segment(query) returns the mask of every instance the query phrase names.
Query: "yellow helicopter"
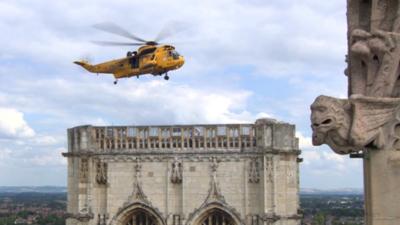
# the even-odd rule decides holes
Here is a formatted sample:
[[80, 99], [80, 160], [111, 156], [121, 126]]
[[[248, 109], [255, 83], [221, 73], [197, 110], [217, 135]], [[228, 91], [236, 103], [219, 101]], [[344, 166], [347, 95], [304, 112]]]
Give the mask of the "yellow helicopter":
[[113, 74], [115, 79], [114, 84], [117, 84], [119, 78], [128, 78], [134, 76], [138, 78], [142, 75], [150, 74], [156, 76], [160, 76], [164, 75], [164, 80], [169, 80], [168, 71], [179, 69], [184, 63], [184, 57], [182, 56], [176, 51], [174, 46], [165, 44], [159, 44], [159, 41], [166, 36], [171, 34], [167, 32], [161, 32], [154, 41], [147, 41], [132, 34], [117, 25], [110, 23], [105, 24], [99, 24], [94, 26], [95, 28], [131, 39], [137, 41], [133, 43], [127, 42], [93, 41], [95, 43], [100, 45], [119, 46], [140, 46], [137, 50], [132, 52], [128, 51], [126, 57], [105, 62], [94, 65], [91, 65], [87, 60], [76, 61], [73, 63], [80, 65], [88, 71], [94, 73], [98, 73]]

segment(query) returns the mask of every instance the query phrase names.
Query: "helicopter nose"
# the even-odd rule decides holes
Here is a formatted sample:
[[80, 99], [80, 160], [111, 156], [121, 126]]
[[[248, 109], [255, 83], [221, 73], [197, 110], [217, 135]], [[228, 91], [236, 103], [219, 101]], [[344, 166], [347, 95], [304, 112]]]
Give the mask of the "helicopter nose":
[[178, 64], [179, 68], [180, 67], [184, 64], [185, 61], [183, 56], [180, 56]]

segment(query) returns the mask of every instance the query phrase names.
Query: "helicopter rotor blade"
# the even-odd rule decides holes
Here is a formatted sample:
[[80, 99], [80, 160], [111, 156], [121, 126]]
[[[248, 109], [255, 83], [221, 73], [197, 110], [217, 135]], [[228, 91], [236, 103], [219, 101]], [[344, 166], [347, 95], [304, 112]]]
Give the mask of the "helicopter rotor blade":
[[176, 22], [171, 22], [166, 24], [165, 24], [163, 28], [158, 34], [154, 40], [154, 42], [158, 42], [161, 40], [171, 36], [184, 30], [186, 27], [184, 24]]
[[120, 42], [104, 41], [92, 41], [92, 43], [94, 43], [98, 45], [105, 46], [140, 46], [145, 44], [142, 43], [136, 43], [124, 42]]
[[93, 25], [93, 27], [100, 30], [118, 35], [134, 40], [142, 42], [146, 42], [147, 41], [134, 35], [130, 33], [123, 28], [113, 23], [109, 22], [106, 23], [97, 24]]
[[194, 42], [192, 41], [183, 41], [185, 42], [180, 41], [176, 42], [175, 41], [173, 42], [157, 42], [158, 45], [171, 45], [175, 46], [186, 45], [193, 45]]

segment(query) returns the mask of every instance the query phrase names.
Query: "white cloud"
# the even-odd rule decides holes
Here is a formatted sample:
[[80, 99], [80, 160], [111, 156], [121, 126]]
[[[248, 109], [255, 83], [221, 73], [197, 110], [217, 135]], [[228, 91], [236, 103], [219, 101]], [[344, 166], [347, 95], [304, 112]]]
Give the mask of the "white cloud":
[[[244, 90], [208, 89], [200, 89], [171, 82], [158, 81], [156, 80], [139, 82], [128, 80], [123, 81], [116, 87], [107, 83], [86, 83], [58, 79], [56, 80], [42, 80], [17, 82], [16, 85], [21, 87], [28, 92], [15, 94], [11, 88], [7, 93], [0, 92], [0, 96], [5, 96], [5, 104], [13, 105], [22, 108], [28, 112], [42, 114], [46, 121], [49, 117], [62, 118], [60, 125], [92, 122], [99, 125], [122, 123], [138, 124], [155, 123], [218, 123], [253, 122], [257, 119], [257, 115], [268, 115], [262, 112], [255, 114], [247, 111], [247, 103], [252, 94], [251, 92]], [[42, 96], [42, 92], [53, 93], [52, 97]], [[25, 96], [23, 101], [18, 100], [20, 95]], [[36, 92], [31, 90], [41, 90]], [[48, 110], [43, 111], [44, 107]]]
[[356, 173], [360, 173], [359, 176], [361, 176], [361, 167], [362, 169], [361, 161], [352, 159], [345, 155], [338, 155], [328, 148], [323, 147], [321, 148], [313, 148], [316, 150], [308, 150], [302, 151], [301, 157], [305, 158], [302, 166], [303, 176], [313, 176], [315, 175], [319, 177], [337, 177], [337, 179], [349, 179], [349, 176], [353, 175]]
[[33, 139], [33, 143], [42, 146], [46, 146], [58, 144], [59, 142], [55, 137], [46, 135], [38, 135]]
[[10, 156], [12, 152], [10, 149], [6, 148], [1, 148], [0, 151], [0, 163], [10, 157]]
[[330, 151], [331, 152], [328, 152], [324, 151], [323, 154], [324, 158], [333, 162], [338, 163], [344, 163], [344, 160], [345, 162], [344, 158], [349, 156], [340, 155]]
[[311, 137], [307, 137], [303, 135], [300, 131], [296, 131], [296, 137], [299, 138], [299, 145], [300, 149], [307, 149], [313, 147], [312, 142], [312, 141]]
[[[0, 104], [8, 109], [15, 109], [14, 122], [0, 118], [0, 137], [6, 136], [16, 138], [13, 143], [8, 143], [12, 152], [10, 156], [19, 167], [23, 167], [20, 160], [50, 168], [63, 163], [56, 160], [61, 158], [55, 150], [65, 144], [66, 128], [82, 124], [105, 125], [130, 124], [214, 123], [252, 122], [259, 117], [270, 117], [296, 124], [303, 154], [305, 168], [322, 173], [334, 169], [336, 164], [347, 170], [356, 168], [353, 164], [316, 148], [311, 148], [311, 139], [307, 135], [309, 111], [309, 105], [318, 94], [346, 96], [346, 78], [343, 74], [346, 46], [345, 1], [285, 0], [262, 1], [258, 0], [209, 0], [188, 2], [180, 0], [162, 1], [158, 0], [140, 1], [116, 0], [111, 4], [108, 0], [68, 1], [18, 1], [6, 0], [0, 2], [0, 29], [4, 31], [0, 38]], [[166, 42], [189, 42], [175, 47], [185, 56], [186, 62], [182, 68], [170, 74], [173, 81], [165, 82], [160, 77], [124, 80], [114, 87], [110, 76], [95, 77], [70, 63], [84, 55], [92, 55], [95, 63], [124, 56], [128, 48], [104, 48], [90, 44], [91, 40], [125, 41], [124, 39], [90, 28], [93, 24], [104, 22], [105, 18], [121, 25], [133, 33], [148, 39], [153, 38], [166, 21], [180, 20], [188, 24], [188, 29], [166, 40]]]
[[67, 165], [67, 159], [60, 154], [68, 151], [64, 148], [57, 148], [59, 149], [51, 150], [47, 151], [40, 155], [36, 155], [28, 159], [27, 160], [35, 166], [63, 166]]
[[339, 155], [331, 151], [328, 152], [324, 151], [323, 153], [322, 151], [323, 157], [324, 159], [331, 162], [331, 163], [336, 165], [336, 167], [340, 170], [344, 170], [346, 168], [345, 163], [345, 158], [349, 157], [346, 155]]
[[[101, 48], [93, 45], [88, 41], [96, 39], [124, 40], [118, 37], [94, 30], [91, 25], [101, 22], [106, 18], [122, 25], [132, 32], [149, 39], [153, 38], [162, 27], [165, 21], [173, 21], [178, 18], [187, 25], [188, 29], [167, 40], [172, 42], [179, 41], [192, 43], [178, 46], [189, 59], [186, 66], [193, 68], [199, 62], [203, 71], [218, 68], [222, 65], [253, 65], [260, 74], [267, 76], [286, 76], [315, 75], [337, 67], [339, 62], [343, 62], [346, 47], [344, 3], [338, 4], [325, 3], [317, 4], [307, 1], [285, 2], [271, 1], [259, 3], [231, 0], [216, 1], [208, 0], [198, 2], [184, 3], [180, 0], [162, 1], [138, 1], [134, 2], [116, 1], [111, 5], [108, 1], [84, 2], [72, 0], [67, 3], [44, 1], [32, 3], [6, 2], [0, 5], [5, 13], [0, 14], [0, 28], [6, 31], [2, 38], [2, 51], [12, 56], [23, 55], [42, 63], [51, 63], [66, 68], [72, 60], [90, 53], [101, 61], [121, 55], [129, 49], [113, 48]], [[159, 20], [152, 20], [149, 27], [149, 20], [158, 14]], [[30, 33], [28, 46], [26, 43], [26, 33]], [[196, 69], [189, 69], [187, 73], [193, 74]], [[331, 10], [320, 10], [328, 7]], [[135, 8], [135, 14], [130, 12]], [[13, 40], [10, 44], [8, 40]]]
[[2, 107], [0, 109], [0, 138], [26, 138], [33, 137], [35, 134], [34, 130], [28, 125], [24, 118], [24, 114], [16, 109], [12, 108], [8, 108]]
[[306, 165], [309, 165], [315, 163], [315, 161], [317, 161], [321, 160], [321, 154], [319, 152], [315, 151], [302, 151], [301, 157], [305, 160], [302, 162]]

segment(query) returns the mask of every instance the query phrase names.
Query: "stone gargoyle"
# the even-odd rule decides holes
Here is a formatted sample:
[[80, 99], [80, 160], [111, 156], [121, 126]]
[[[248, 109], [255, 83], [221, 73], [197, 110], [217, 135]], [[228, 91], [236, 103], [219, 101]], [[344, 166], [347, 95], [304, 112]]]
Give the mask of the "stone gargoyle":
[[367, 97], [359, 95], [354, 95], [348, 99], [339, 99], [321, 95], [314, 102], [311, 106], [312, 138], [313, 145], [318, 145], [327, 144], [334, 151], [339, 154], [346, 154], [361, 151], [367, 148], [372, 149], [382, 149], [396, 145], [399, 139], [398, 135], [400, 127], [400, 98], [383, 98]]
[[[392, 16], [381, 16], [381, 20], [367, 21], [359, 21], [358, 17], [352, 17], [352, 10], [358, 11], [358, 5], [354, 3], [349, 6], [350, 13], [348, 19], [353, 22], [349, 23], [348, 41], [349, 45], [347, 60], [348, 66], [345, 73], [348, 77], [349, 84], [348, 93], [349, 99], [341, 99], [325, 96], [319, 96], [311, 106], [312, 137], [313, 145], [319, 145], [326, 144], [331, 147], [333, 151], [339, 154], [348, 154], [369, 149], [387, 149], [392, 148], [400, 150], [400, 64], [400, 18], [397, 14]], [[392, 12], [390, 7], [395, 7], [389, 4], [381, 7], [382, 15], [388, 15]], [[364, 26], [366, 22], [371, 22], [370, 26]]]

